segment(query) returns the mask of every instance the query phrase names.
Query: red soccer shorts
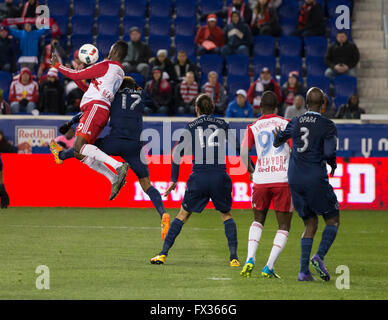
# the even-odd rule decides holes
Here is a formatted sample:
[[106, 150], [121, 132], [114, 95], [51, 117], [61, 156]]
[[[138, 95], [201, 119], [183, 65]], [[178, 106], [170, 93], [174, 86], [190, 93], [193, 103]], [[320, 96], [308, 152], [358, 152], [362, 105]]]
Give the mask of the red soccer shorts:
[[109, 110], [109, 106], [101, 102], [97, 101], [92, 101], [82, 106], [82, 110], [83, 114], [77, 127], [76, 132], [76, 136], [80, 136], [86, 140], [90, 144], [94, 144], [94, 143], [106, 125], [108, 121], [110, 114]]
[[266, 184], [261, 185], [259, 184], [254, 184], [253, 188], [252, 199], [252, 207], [257, 210], [265, 210], [269, 208], [272, 200], [274, 210], [281, 212], [292, 212], [293, 208], [289, 186], [286, 184], [281, 184], [277, 187], [275, 183], [270, 185]]

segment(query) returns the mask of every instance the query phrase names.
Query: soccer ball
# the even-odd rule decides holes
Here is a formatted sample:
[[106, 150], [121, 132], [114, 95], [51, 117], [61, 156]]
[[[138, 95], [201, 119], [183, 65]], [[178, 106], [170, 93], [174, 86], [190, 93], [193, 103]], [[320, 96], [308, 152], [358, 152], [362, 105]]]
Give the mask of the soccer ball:
[[79, 50], [79, 58], [81, 62], [87, 64], [87, 65], [92, 64], [93, 64], [97, 61], [99, 57], [99, 53], [97, 48], [91, 44], [84, 44]]

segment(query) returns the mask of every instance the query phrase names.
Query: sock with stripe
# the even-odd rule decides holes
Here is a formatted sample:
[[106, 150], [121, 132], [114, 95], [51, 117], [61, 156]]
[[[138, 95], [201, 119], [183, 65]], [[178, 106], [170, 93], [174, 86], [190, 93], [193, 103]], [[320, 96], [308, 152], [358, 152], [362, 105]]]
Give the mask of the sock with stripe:
[[254, 221], [251, 225], [249, 231], [248, 244], [248, 248], [247, 261], [252, 258], [255, 263], [256, 257], [256, 253], [260, 239], [261, 238], [263, 225], [261, 223]]
[[306, 274], [309, 274], [310, 273], [309, 268], [309, 263], [311, 252], [312, 247], [313, 243], [313, 239], [311, 238], [301, 238], [301, 248], [300, 267], [300, 272], [302, 272]]
[[84, 144], [79, 153], [92, 159], [97, 160], [101, 162], [106, 163], [113, 167], [115, 170], [120, 167], [122, 163], [117, 161], [111, 157], [106, 154], [98, 148], [96, 146], [89, 144]]
[[164, 241], [162, 250], [159, 254], [168, 256], [168, 252], [173, 245], [177, 236], [178, 236], [181, 231], [182, 227], [184, 223], [180, 220], [176, 218], [172, 221], [169, 230]]
[[105, 164], [96, 160], [92, 159], [90, 157], [86, 157], [81, 161], [92, 169], [100, 173], [106, 177], [112, 184], [115, 182], [116, 182], [117, 176], [117, 175], [112, 172]]
[[336, 237], [338, 229], [336, 226], [332, 225], [327, 225], [324, 230], [322, 234], [322, 238], [319, 247], [317, 254], [323, 260], [325, 256], [330, 248]]
[[157, 189], [155, 187], [151, 186], [151, 187], [147, 189], [146, 193], [150, 198], [154, 206], [158, 212], [160, 216], [161, 219], [162, 217], [162, 216], [166, 211], [163, 204], [162, 200], [161, 195]]
[[287, 242], [288, 236], [288, 231], [282, 230], [278, 230], [275, 237], [273, 242], [273, 246], [268, 260], [267, 265], [270, 270], [272, 270], [274, 265]]
[[238, 246], [237, 237], [237, 229], [236, 224], [233, 218], [228, 220], [224, 221], [224, 224], [225, 234], [227, 238], [229, 250], [230, 252], [230, 260], [237, 259], [238, 259], [237, 254], [237, 244]]
[[71, 158], [75, 157], [74, 156], [74, 149], [72, 148], [68, 148], [70, 149], [60, 151], [58, 155], [59, 159], [64, 160]]

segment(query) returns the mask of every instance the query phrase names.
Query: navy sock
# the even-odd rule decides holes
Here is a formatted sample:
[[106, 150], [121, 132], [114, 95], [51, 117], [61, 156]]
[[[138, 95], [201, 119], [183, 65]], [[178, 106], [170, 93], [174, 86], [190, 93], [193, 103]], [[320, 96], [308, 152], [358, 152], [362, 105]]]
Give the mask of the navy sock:
[[238, 259], [237, 254], [237, 244], [238, 246], [237, 238], [237, 229], [235, 221], [234, 222], [233, 218], [225, 221], [224, 220], [225, 234], [227, 238], [230, 255], [230, 260], [237, 259]]
[[164, 241], [162, 250], [160, 254], [167, 255], [168, 255], [168, 252], [173, 245], [177, 236], [178, 236], [181, 230], [184, 223], [180, 220], [176, 218], [172, 221], [169, 230]]
[[301, 241], [301, 249], [300, 268], [300, 272], [302, 272], [306, 274], [310, 273], [309, 268], [310, 256], [313, 243], [313, 239], [311, 238], [302, 238]]
[[161, 219], [162, 217], [162, 216], [166, 211], [163, 204], [161, 196], [158, 190], [152, 186], [151, 187], [147, 189], [146, 193], [150, 198], [154, 206], [158, 212], [160, 216]]
[[74, 149], [72, 148], [68, 148], [70, 149], [60, 151], [58, 155], [59, 159], [64, 160], [71, 158], [75, 157], [74, 156]]
[[327, 225], [324, 230], [322, 234], [322, 238], [319, 247], [317, 254], [323, 260], [325, 256], [330, 248], [336, 237], [337, 232], [338, 228], [336, 226], [332, 225]]

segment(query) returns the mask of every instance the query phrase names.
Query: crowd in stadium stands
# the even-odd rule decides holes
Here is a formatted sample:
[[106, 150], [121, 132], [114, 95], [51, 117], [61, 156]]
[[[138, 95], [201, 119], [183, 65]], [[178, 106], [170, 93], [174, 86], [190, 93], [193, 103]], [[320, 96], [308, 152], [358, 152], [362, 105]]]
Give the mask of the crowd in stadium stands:
[[[56, 51], [61, 63], [76, 70], [86, 68], [78, 58], [78, 48], [85, 43], [93, 43], [99, 48], [101, 60], [108, 52], [111, 45], [120, 38], [128, 42], [128, 54], [123, 63], [126, 74], [133, 76], [152, 98], [158, 107], [156, 111], [146, 110], [149, 115], [194, 115], [193, 100], [200, 91], [214, 98], [217, 114], [229, 117], [257, 117], [262, 93], [266, 90], [272, 90], [278, 97], [278, 113], [289, 118], [305, 112], [305, 92], [312, 86], [319, 86], [326, 94], [325, 114], [331, 118], [356, 119], [365, 111], [358, 105], [356, 67], [360, 58], [359, 52], [351, 37], [351, 30], [336, 30], [335, 18], [339, 16], [335, 11], [336, 6], [343, 4], [353, 9], [353, 1], [349, 0], [157, 0], [85, 0], [81, 1], [71, 0], [5, 0], [0, 6], [0, 100], [1, 113], [68, 114], [78, 112], [83, 93], [74, 82], [64, 78], [50, 64], [51, 50]], [[36, 9], [39, 4], [48, 4], [50, 11], [50, 29], [35, 28]]]

